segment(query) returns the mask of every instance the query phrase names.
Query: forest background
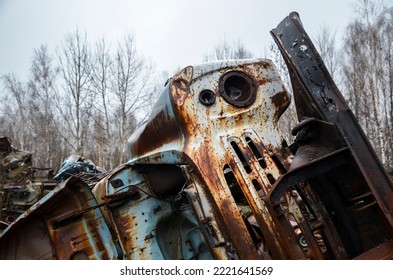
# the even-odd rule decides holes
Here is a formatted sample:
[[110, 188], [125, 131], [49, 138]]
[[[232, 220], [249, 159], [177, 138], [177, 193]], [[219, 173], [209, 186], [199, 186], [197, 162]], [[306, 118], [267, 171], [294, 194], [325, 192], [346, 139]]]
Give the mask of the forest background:
[[[64, 160], [71, 154], [83, 155], [105, 169], [109, 170], [127, 161], [126, 148], [127, 139], [140, 124], [145, 121], [162, 89], [165, 82], [173, 73], [156, 70], [153, 62], [145, 58], [144, 54], [137, 49], [135, 34], [131, 32], [126, 34], [123, 39], [115, 44], [104, 38], [91, 42], [87, 33], [77, 28], [74, 32], [65, 35], [58, 48], [53, 50], [44, 45], [32, 50], [31, 66], [26, 77], [20, 77], [14, 73], [0, 73], [0, 86], [4, 89], [0, 94], [0, 136], [6, 136], [11, 139], [14, 147], [33, 153], [33, 165], [40, 168], [47, 167], [57, 170]], [[389, 1], [371, 0], [357, 0], [353, 6], [353, 17], [339, 35], [328, 26], [321, 27], [317, 36], [313, 40], [334, 80], [346, 99], [381, 160], [390, 173], [393, 169], [393, 12], [393, 5]], [[201, 62], [225, 59], [250, 58], [254, 56], [241, 40], [226, 39], [225, 35], [216, 45], [208, 47], [205, 55], [201, 58]], [[274, 61], [289, 91], [291, 89], [286, 66], [273, 42], [266, 52], [265, 57]], [[282, 117], [280, 125], [288, 138], [291, 127], [298, 122], [293, 104]]]

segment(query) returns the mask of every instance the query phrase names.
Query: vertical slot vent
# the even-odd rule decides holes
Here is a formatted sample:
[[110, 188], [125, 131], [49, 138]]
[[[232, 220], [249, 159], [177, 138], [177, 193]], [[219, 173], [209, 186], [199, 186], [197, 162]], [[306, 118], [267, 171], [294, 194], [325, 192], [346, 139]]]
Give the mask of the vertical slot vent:
[[257, 191], [261, 190], [261, 186], [260, 185], [256, 179], [253, 179], [252, 182], [254, 186], [254, 187], [256, 190]]
[[251, 169], [248, 162], [241, 151], [239, 147], [235, 141], [231, 141], [230, 143], [233, 149], [237, 155], [243, 166], [247, 173], [251, 173]]
[[226, 164], [223, 169], [224, 176], [227, 184], [229, 188], [232, 195], [237, 203], [246, 203], [246, 199], [242, 191], [234, 174], [228, 164]]
[[272, 174], [269, 173], [267, 174], [266, 175], [271, 185], [273, 185], [276, 181]]
[[281, 174], [285, 174], [286, 173], [286, 169], [276, 155], [272, 154], [270, 155], [277, 168], [278, 168]]
[[258, 162], [263, 169], [264, 169], [268, 166], [267, 165], [264, 159], [257, 148], [253, 141], [249, 137], [245, 137], [245, 139], [249, 147], [254, 155], [257, 159]]
[[255, 189], [258, 193], [258, 194], [260, 197], [264, 197], [266, 195], [263, 189], [259, 183], [255, 178], [254, 180], [253, 178], [252, 183]]

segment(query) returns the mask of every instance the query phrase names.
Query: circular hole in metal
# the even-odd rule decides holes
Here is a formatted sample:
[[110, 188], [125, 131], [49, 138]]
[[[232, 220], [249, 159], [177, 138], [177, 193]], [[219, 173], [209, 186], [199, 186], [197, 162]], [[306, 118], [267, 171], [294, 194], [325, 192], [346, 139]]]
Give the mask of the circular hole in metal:
[[15, 218], [12, 216], [7, 216], [6, 219], [5, 219], [8, 224], [10, 224], [15, 221]]
[[210, 106], [214, 104], [216, 99], [216, 97], [213, 91], [209, 90], [204, 90], [199, 93], [199, 100], [202, 104], [206, 106]]
[[238, 71], [231, 71], [224, 74], [221, 78], [219, 83], [220, 93], [224, 100], [230, 104], [237, 107], [247, 107], [251, 105], [255, 101], [256, 97], [256, 86], [253, 80], [246, 74], [242, 72]]

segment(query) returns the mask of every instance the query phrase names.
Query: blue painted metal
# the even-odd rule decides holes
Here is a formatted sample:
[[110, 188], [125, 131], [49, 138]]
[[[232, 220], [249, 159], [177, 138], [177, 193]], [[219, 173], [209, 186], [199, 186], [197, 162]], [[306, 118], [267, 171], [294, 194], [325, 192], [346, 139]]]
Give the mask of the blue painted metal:
[[126, 196], [124, 200], [112, 205], [108, 205], [104, 212], [108, 222], [115, 231], [124, 254], [125, 258], [130, 259], [211, 259], [212, 258], [202, 236], [196, 220], [192, 213], [191, 207], [179, 207], [175, 212], [174, 199], [174, 195], [169, 195], [164, 197], [160, 197], [149, 187], [143, 174], [143, 167], [140, 165], [132, 165], [129, 164], [118, 167], [115, 171], [96, 186], [93, 191], [96, 197], [100, 198], [102, 204], [105, 200], [109, 200], [114, 196], [134, 192], [133, 196]]
[[63, 180], [75, 174], [82, 173], [80, 172], [87, 173], [99, 173], [103, 172], [103, 170], [95, 165], [92, 161], [81, 156], [77, 155], [72, 155], [65, 159], [60, 169], [57, 173], [53, 178], [55, 180]]
[[[232, 168], [238, 187], [246, 196], [250, 207], [265, 235], [274, 246], [270, 247], [277, 258], [283, 257], [280, 245], [272, 232], [276, 232], [276, 225], [267, 209], [266, 203], [258, 194], [253, 184], [260, 184], [266, 194], [271, 187], [270, 176], [275, 180], [281, 173], [272, 156], [279, 157], [281, 161], [289, 161], [289, 154], [285, 154], [282, 144], [283, 139], [277, 125], [278, 119], [289, 104], [290, 99], [271, 61], [262, 59], [221, 61], [186, 67], [170, 80], [161, 97], [152, 116], [147, 122], [135, 135], [131, 136], [128, 145], [130, 156], [130, 163], [136, 168], [140, 166], [156, 165], [158, 177], [163, 177], [166, 172], [158, 172], [164, 165], [183, 166], [184, 186], [179, 184], [173, 187], [178, 194], [187, 196], [189, 206], [198, 213], [197, 222], [212, 255], [217, 259], [237, 258], [252, 259], [260, 259], [259, 247], [247, 228], [237, 200], [231, 192], [233, 188], [226, 178], [228, 170]], [[232, 146], [235, 142], [246, 155], [250, 167], [254, 170], [250, 175], [244, 168], [241, 160]], [[249, 140], [254, 144], [266, 160], [267, 169], [262, 168], [248, 146]], [[152, 182], [149, 173], [146, 177], [150, 188], [159, 193], [167, 191], [167, 186], [158, 180]], [[200, 94], [207, 91], [215, 95], [215, 102], [207, 106], [200, 101]], [[230, 94], [225, 98], [226, 87], [240, 93], [241, 97], [232, 103]], [[222, 77], [228, 77], [234, 84], [227, 87]]]
[[104, 219], [98, 204], [87, 185], [78, 179], [71, 178], [61, 184], [26, 211], [6, 229], [0, 235], [0, 259], [77, 259], [81, 258], [92, 259], [118, 259], [118, 254], [114, 240]]

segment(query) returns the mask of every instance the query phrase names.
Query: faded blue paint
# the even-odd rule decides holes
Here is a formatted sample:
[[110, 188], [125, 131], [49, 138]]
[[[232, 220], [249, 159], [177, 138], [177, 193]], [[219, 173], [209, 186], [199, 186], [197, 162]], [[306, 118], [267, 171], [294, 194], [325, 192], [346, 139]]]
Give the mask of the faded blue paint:
[[186, 162], [186, 158], [184, 154], [178, 151], [172, 149], [176, 148], [174, 145], [170, 144], [166, 145], [162, 145], [162, 147], [163, 151], [158, 153], [150, 154], [147, 155], [142, 157], [133, 159], [128, 162], [127, 165], [144, 164], [183, 164]]
[[[245, 132], [255, 130], [256, 134], [263, 138], [263, 144], [280, 149], [282, 141], [273, 121], [278, 109], [272, 102], [271, 97], [275, 95], [278, 88], [271, 84], [280, 84], [268, 61], [254, 60], [215, 63], [186, 68], [177, 74], [166, 87], [148, 121], [131, 136], [128, 143], [129, 162], [117, 168], [94, 187], [93, 193], [98, 202], [106, 207], [92, 211], [98, 223], [92, 225], [82, 218], [76, 222], [65, 220], [65, 227], [78, 223], [80, 233], [71, 244], [74, 252], [86, 247], [90, 249], [89, 258], [110, 258], [117, 257], [114, 239], [118, 240], [125, 259], [234, 259], [238, 258], [257, 259], [260, 255], [245, 224], [241, 213], [224, 174], [224, 165], [233, 163], [232, 169], [239, 168], [237, 182], [242, 182], [242, 193], [247, 192], [249, 188], [255, 189], [249, 181], [240, 179], [249, 175], [241, 173], [242, 165], [230, 148], [222, 144], [225, 139], [243, 139]], [[227, 104], [218, 91], [220, 77], [228, 70], [244, 71], [260, 82], [255, 102], [247, 108], [236, 108]], [[198, 94], [205, 89], [213, 91], [219, 97], [214, 105], [210, 107], [203, 106], [198, 100]], [[96, 206], [97, 204], [90, 192], [81, 188], [82, 198], [71, 190], [68, 198], [82, 200], [82, 207]], [[247, 198], [256, 214], [260, 216], [261, 209], [266, 209], [257, 203], [260, 199], [254, 190]], [[58, 246], [63, 246], [65, 257], [70, 251], [65, 241], [60, 240]], [[62, 193], [61, 189], [46, 198], [55, 201], [58, 193]], [[255, 167], [252, 175], [254, 179], [260, 177]], [[58, 233], [53, 229], [52, 236], [59, 238]], [[114, 229], [113, 238], [108, 228]], [[102, 245], [108, 255], [103, 255]], [[249, 164], [257, 165], [256, 159]], [[247, 148], [246, 144], [242, 143], [241, 147]], [[80, 235], [91, 243], [85, 242]]]
[[[93, 195], [87, 185], [75, 178], [72, 178], [62, 183], [23, 214], [0, 235], [0, 254], [0, 258], [5, 259], [13, 259], [20, 250], [19, 246], [28, 247], [33, 245], [38, 240], [44, 238], [50, 241], [49, 247], [44, 250], [46, 259], [58, 258], [63, 259], [69, 259], [80, 252], [90, 259], [117, 259], [118, 255], [115, 244], [103, 216]], [[30, 224], [34, 223], [38, 216], [40, 220], [45, 221], [46, 228], [36, 229], [37, 233], [36, 237], [29, 239], [28, 232], [23, 230], [31, 227]], [[42, 258], [40, 255], [36, 255], [34, 251], [27, 251], [23, 254], [17, 258], [30, 259]], [[75, 216], [74, 214], [79, 212], [82, 214]]]
[[[140, 171], [143, 167], [139, 165], [132, 165], [129, 163], [119, 168], [108, 177], [105, 182], [105, 186], [99, 186], [105, 188], [105, 196], [109, 198], [113, 195], [121, 193], [126, 193], [132, 189], [137, 189], [140, 196], [137, 200], [130, 200], [123, 204], [117, 207], [109, 207], [107, 213], [118, 236], [120, 244], [126, 259], [150, 259], [154, 260], [167, 259], [211, 259], [207, 245], [206, 245], [190, 206], [183, 208], [174, 207], [174, 196], [157, 197], [148, 185], [144, 176]], [[116, 188], [112, 186], [111, 182], [121, 179], [124, 185]], [[98, 189], [93, 190], [96, 196], [101, 195]], [[190, 249], [192, 246], [195, 250]]]

